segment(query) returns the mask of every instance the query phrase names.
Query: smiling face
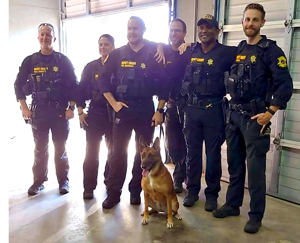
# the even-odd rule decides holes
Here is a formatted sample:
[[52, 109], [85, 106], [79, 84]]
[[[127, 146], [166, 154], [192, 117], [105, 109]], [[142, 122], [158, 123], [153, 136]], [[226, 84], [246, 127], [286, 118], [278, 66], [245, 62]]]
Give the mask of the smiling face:
[[213, 26], [210, 24], [206, 22], [205, 22], [200, 25], [199, 25], [197, 29], [198, 29], [198, 36], [201, 43], [208, 45], [216, 41], [217, 36], [219, 33], [219, 29], [217, 29]]
[[53, 43], [55, 42], [56, 38], [54, 37], [54, 33], [53, 29], [48, 26], [42, 26], [39, 30], [38, 40], [40, 44], [41, 50], [47, 51], [52, 50], [53, 50]]
[[103, 56], [104, 60], [114, 49], [114, 45], [113, 44], [109, 39], [105, 37], [101, 37], [99, 40], [98, 44], [99, 46], [99, 52], [102, 58]]
[[245, 11], [242, 21], [242, 24], [244, 32], [247, 37], [249, 37], [253, 38], [260, 34], [260, 30], [262, 26], [263, 27], [265, 23], [265, 19], [262, 18], [262, 14], [259, 10], [253, 9], [247, 9], [249, 10]]
[[169, 39], [172, 44], [178, 46], [184, 42], [184, 39], [186, 35], [186, 31], [183, 30], [183, 24], [178, 21], [173, 21], [172, 23], [171, 21], [169, 32]]
[[137, 19], [131, 18], [133, 19], [129, 19], [127, 29], [127, 38], [130, 44], [136, 45], [143, 41], [143, 35], [145, 31], [145, 28], [139, 20]]

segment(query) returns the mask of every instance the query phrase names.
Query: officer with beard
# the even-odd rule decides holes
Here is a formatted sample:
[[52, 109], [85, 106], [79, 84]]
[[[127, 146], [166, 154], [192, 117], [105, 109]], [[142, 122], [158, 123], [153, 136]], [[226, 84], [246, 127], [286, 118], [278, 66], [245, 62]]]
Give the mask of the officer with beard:
[[228, 168], [230, 176], [230, 182], [226, 196], [226, 203], [219, 209], [214, 211], [213, 215], [218, 218], [223, 218], [229, 216], [238, 216], [240, 212], [239, 208], [243, 202], [246, 167], [245, 160], [247, 161], [248, 177], [248, 187], [250, 195], [250, 205], [249, 220], [244, 227], [244, 231], [248, 233], [256, 233], [260, 228], [265, 209], [266, 201], [266, 155], [270, 146], [270, 120], [278, 109], [285, 109], [293, 91], [292, 80], [287, 65], [287, 61], [283, 52], [276, 44], [277, 43], [260, 34], [260, 29], [265, 25], [265, 12], [263, 6], [259, 4], [253, 3], [246, 6], [243, 15], [242, 23], [244, 32], [247, 38], [238, 45], [237, 53], [235, 63], [231, 68], [230, 75], [226, 82], [227, 90], [231, 97], [226, 119], [226, 133], [228, 164]]

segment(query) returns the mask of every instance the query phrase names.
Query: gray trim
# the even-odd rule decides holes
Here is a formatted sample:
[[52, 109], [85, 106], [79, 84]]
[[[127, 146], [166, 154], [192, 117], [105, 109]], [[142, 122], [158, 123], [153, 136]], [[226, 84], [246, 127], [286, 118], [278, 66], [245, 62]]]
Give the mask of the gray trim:
[[[295, 0], [288, 0], [288, 6], [286, 19], [285, 23], [284, 46], [284, 51], [286, 55], [288, 62], [290, 62], [290, 56], [292, 39], [293, 29], [291, 25], [294, 16]], [[275, 149], [274, 148], [273, 153], [272, 174], [270, 184], [270, 188], [268, 189], [272, 192], [278, 193], [279, 179], [279, 172], [281, 160], [281, 147], [277, 148], [279, 149]], [[280, 137], [281, 139], [284, 128], [283, 129], [284, 123], [284, 111], [280, 110], [277, 113], [276, 124], [275, 133], [275, 137]]]
[[224, 41], [224, 37], [223, 32], [224, 34], [225, 20], [225, 11], [226, 11], [225, 9], [227, 0], [220, 0], [220, 4], [219, 19], [219, 24], [220, 32], [218, 38], [219, 43], [221, 43], [221, 45]]

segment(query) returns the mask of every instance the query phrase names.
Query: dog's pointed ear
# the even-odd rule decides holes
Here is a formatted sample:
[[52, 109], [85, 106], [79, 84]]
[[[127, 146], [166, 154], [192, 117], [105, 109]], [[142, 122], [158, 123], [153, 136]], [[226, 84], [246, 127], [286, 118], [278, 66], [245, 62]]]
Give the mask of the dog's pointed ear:
[[157, 137], [154, 142], [153, 144], [153, 148], [157, 150], [159, 153], [160, 151], [160, 141], [159, 137]]
[[141, 153], [142, 151], [146, 146], [147, 148], [147, 144], [143, 136], [141, 135], [139, 139], [139, 149]]

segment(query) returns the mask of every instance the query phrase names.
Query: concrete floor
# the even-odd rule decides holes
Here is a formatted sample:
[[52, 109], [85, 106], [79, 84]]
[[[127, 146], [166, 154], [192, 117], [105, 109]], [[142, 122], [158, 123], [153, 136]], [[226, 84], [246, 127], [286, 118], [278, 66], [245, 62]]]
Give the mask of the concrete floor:
[[[49, 172], [49, 181], [45, 183], [45, 190], [36, 196], [28, 197], [27, 190], [32, 182], [31, 168], [33, 159], [33, 146], [29, 127], [26, 127], [24, 134], [10, 140], [7, 148], [14, 152], [16, 147], [20, 148], [22, 144], [26, 141], [28, 148], [13, 154], [15, 158], [8, 167], [11, 183], [9, 183], [9, 242], [18, 243], [85, 242], [113, 242], [130, 243], [151, 242], [155, 243], [164, 242], [196, 242], [233, 243], [237, 242], [250, 243], [281, 243], [300, 242], [300, 206], [267, 196], [267, 207], [261, 230], [255, 236], [244, 233], [243, 228], [248, 219], [249, 201], [249, 193], [245, 191], [245, 199], [240, 216], [223, 219], [217, 219], [204, 210], [205, 197], [201, 191], [199, 200], [193, 208], [186, 208], [182, 206], [182, 201], [186, 191], [178, 195], [180, 206], [179, 211], [183, 217], [182, 221], [174, 219], [174, 229], [166, 229], [166, 215], [161, 214], [150, 216], [149, 224], [144, 227], [141, 223], [142, 218], [140, 215], [143, 210], [143, 203], [139, 206], [130, 205], [129, 200], [128, 183], [131, 177], [131, 166], [129, 166], [127, 176], [120, 203], [112, 209], [108, 210], [102, 209], [101, 205], [106, 196], [103, 180], [104, 163], [100, 164], [98, 186], [93, 200], [82, 200], [83, 189], [82, 184], [82, 165], [84, 156], [85, 140], [83, 131], [76, 133], [70, 134], [68, 147], [70, 162], [70, 193], [62, 196], [58, 192], [51, 152], [54, 148], [50, 147]], [[219, 200], [220, 207], [224, 203], [227, 184], [222, 182], [222, 189]], [[130, 142], [129, 159], [133, 156], [134, 143]], [[105, 147], [101, 146], [101, 158], [105, 157], [106, 151]], [[202, 179], [203, 189], [206, 184]], [[169, 166], [170, 172], [174, 168]]]

